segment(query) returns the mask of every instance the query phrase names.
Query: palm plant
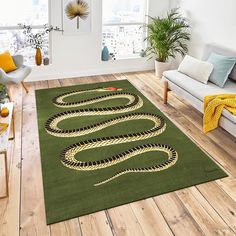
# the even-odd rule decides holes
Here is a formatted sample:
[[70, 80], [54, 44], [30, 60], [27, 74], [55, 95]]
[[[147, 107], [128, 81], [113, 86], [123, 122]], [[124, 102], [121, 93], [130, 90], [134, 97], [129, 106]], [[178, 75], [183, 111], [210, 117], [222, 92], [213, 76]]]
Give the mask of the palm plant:
[[175, 58], [177, 54], [181, 54], [183, 56], [188, 52], [188, 48], [187, 43], [190, 39], [190, 27], [186, 19], [182, 17], [180, 13], [178, 13], [178, 9], [174, 9], [167, 13], [167, 17], [162, 18], [158, 17], [154, 18], [150, 17], [151, 21], [152, 19], [151, 23], [145, 25], [148, 31], [148, 35], [145, 40], [149, 41], [149, 45], [146, 50], [146, 55], [150, 57], [150, 58], [155, 57], [156, 60], [160, 62], [167, 62], [169, 58]]

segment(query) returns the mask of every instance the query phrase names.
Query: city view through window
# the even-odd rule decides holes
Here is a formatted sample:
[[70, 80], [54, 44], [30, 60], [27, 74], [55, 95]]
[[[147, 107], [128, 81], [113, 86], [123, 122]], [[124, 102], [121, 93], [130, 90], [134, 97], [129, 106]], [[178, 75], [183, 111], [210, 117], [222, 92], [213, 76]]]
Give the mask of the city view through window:
[[103, 34], [102, 32], [103, 45], [107, 46], [110, 52], [115, 54], [116, 58], [120, 58], [133, 57], [137, 56], [145, 46], [144, 40], [145, 34], [143, 27], [142, 27], [146, 20], [147, 0], [103, 0]]
[[[33, 32], [36, 33], [43, 29], [43, 25], [48, 23], [48, 0], [26, 0], [22, 1], [16, 0], [9, 1], [4, 1], [4, 7], [0, 7], [0, 45], [1, 51], [9, 50], [11, 54], [20, 54], [24, 56], [25, 63], [30, 64], [34, 64], [35, 49], [34, 49], [29, 45], [26, 44], [26, 38], [22, 32], [19, 28], [18, 24], [20, 23], [28, 25], [31, 25], [34, 30]], [[49, 57], [49, 39], [47, 34], [44, 39], [44, 46], [42, 50], [44, 56]]]
[[[102, 38], [103, 44], [107, 46], [110, 52], [115, 54], [116, 58], [136, 57], [145, 47], [144, 39], [145, 33], [142, 26], [146, 19], [147, 0], [103, 0], [103, 25]], [[0, 45], [1, 51], [9, 50], [11, 54], [20, 54], [24, 56], [25, 62], [27, 64], [34, 64], [35, 50], [31, 46], [26, 44], [26, 39], [18, 25], [20, 23], [28, 25], [31, 25], [35, 33], [42, 30], [44, 24], [48, 23], [48, 0], [27, 0], [21, 1], [14, 0], [10, 1], [4, 1], [4, 7], [0, 7]], [[49, 57], [49, 38], [46, 34], [44, 41], [44, 45], [42, 51], [44, 57]]]

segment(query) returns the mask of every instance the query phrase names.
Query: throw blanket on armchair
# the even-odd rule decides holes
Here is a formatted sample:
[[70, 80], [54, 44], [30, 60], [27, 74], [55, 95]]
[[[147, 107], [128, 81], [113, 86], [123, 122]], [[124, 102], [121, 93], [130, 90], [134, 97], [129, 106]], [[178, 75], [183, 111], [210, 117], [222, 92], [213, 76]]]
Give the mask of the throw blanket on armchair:
[[203, 128], [204, 132], [206, 133], [218, 127], [219, 122], [223, 109], [226, 109], [233, 114], [236, 115], [236, 94], [219, 94], [217, 95], [213, 95], [205, 96], [204, 99], [204, 109]]

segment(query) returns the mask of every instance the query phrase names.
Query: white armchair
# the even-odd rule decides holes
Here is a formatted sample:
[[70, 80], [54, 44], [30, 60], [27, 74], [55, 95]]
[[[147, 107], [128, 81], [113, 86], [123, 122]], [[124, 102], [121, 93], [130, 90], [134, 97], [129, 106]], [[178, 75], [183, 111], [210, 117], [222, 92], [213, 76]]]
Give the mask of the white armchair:
[[25, 84], [24, 85], [24, 80], [31, 72], [32, 68], [23, 64], [23, 56], [21, 55], [14, 55], [13, 58], [14, 62], [17, 67], [18, 68], [14, 71], [7, 73], [0, 68], [0, 83], [6, 85], [10, 83], [14, 83], [16, 84], [21, 83], [27, 94], [28, 92], [28, 90]]

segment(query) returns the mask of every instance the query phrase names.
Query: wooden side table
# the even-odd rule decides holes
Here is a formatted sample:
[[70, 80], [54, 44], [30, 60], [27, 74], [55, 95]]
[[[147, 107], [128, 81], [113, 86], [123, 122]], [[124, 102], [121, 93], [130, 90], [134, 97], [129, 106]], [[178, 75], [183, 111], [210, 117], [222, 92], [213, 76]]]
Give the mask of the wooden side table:
[[[9, 140], [14, 139], [15, 135], [14, 123], [13, 110], [14, 104], [11, 102], [9, 103], [2, 104], [2, 106], [7, 107], [9, 111], [9, 113], [8, 117], [4, 118], [0, 117], [0, 123], [6, 123], [8, 124], [8, 128], [7, 129], [4, 133], [0, 135], [0, 156], [4, 156], [5, 166], [5, 176], [6, 188], [6, 192], [5, 196], [1, 196], [0, 199], [5, 198], [9, 196], [8, 177], [8, 173], [7, 154], [7, 149]], [[13, 132], [13, 138], [9, 138], [11, 126], [12, 124]]]

